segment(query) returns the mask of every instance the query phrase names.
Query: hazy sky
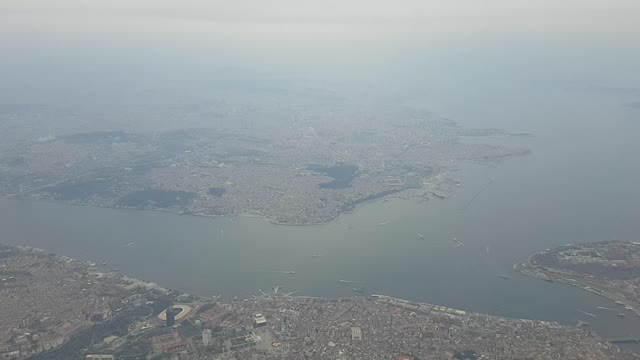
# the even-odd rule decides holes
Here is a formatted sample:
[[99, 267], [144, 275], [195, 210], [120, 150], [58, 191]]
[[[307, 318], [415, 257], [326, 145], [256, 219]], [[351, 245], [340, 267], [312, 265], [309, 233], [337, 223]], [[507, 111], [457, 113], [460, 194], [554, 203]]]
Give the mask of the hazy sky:
[[134, 14], [155, 16], [200, 17], [222, 20], [246, 20], [251, 19], [272, 20], [293, 19], [297, 20], [354, 19], [372, 18], [387, 19], [427, 16], [524, 15], [589, 14], [626, 14], [640, 9], [640, 4], [635, 0], [476, 0], [443, 1], [439, 0], [401, 0], [391, 1], [369, 0], [237, 0], [231, 1], [209, 0], [192, 0], [188, 1], [170, 0], [55, 0], [3, 0], [0, 5], [3, 11], [12, 10], [47, 14], [66, 13]]
[[[60, 33], [79, 31], [118, 31], [117, 26], [138, 26], [138, 31], [161, 31], [161, 27], [171, 27], [177, 25], [184, 31], [227, 31], [231, 33], [260, 35], [265, 31], [271, 31], [279, 36], [295, 36], [293, 29], [282, 24], [293, 23], [298, 25], [297, 32], [300, 36], [319, 34], [334, 36], [348, 35], [356, 29], [344, 29], [350, 27], [368, 25], [366, 33], [386, 32], [393, 31], [392, 24], [401, 29], [408, 24], [436, 22], [443, 17], [467, 17], [466, 21], [456, 23], [456, 29], [462, 30], [495, 23], [504, 23], [514, 26], [525, 24], [539, 26], [563, 26], [569, 28], [576, 26], [594, 26], [627, 32], [638, 28], [635, 24], [640, 24], [640, 0], [458, 0], [454, 1], [430, 0], [402, 0], [388, 1], [366, 0], [224, 0], [187, 0], [0, 0], [1, 37], [6, 38], [18, 37], [41, 32]], [[284, 27], [274, 30], [269, 23]], [[242, 23], [239, 28], [231, 23]], [[491, 22], [485, 17], [494, 17]]]
[[115, 74], [144, 80], [147, 72], [155, 76], [202, 67], [238, 67], [305, 75], [314, 74], [324, 78], [328, 72], [338, 77], [361, 75], [366, 79], [388, 70], [396, 77], [400, 68], [407, 79], [418, 78], [429, 71], [434, 76], [469, 79], [468, 72], [494, 78], [508, 70], [512, 77], [533, 77], [534, 72], [545, 72], [543, 77], [554, 79], [560, 74], [571, 79], [583, 74], [629, 79], [636, 72], [640, 39], [640, 0], [392, 0], [13, 0], [0, 0], [0, 66], [0, 76], [14, 78], [14, 87], [22, 84], [27, 76], [37, 80], [65, 75], [64, 70], [106, 74], [110, 78]]

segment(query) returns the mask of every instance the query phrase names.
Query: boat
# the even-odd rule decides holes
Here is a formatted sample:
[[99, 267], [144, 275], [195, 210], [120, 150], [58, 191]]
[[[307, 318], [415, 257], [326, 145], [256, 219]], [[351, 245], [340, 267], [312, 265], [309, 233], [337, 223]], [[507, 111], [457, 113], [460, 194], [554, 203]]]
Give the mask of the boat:
[[124, 247], [130, 247], [136, 244], [134, 242], [130, 242], [132, 243], [129, 243], [125, 245], [121, 246]]
[[287, 274], [296, 274], [296, 272], [294, 271], [286, 271]]
[[597, 318], [597, 316], [591, 313], [589, 313], [579, 309], [575, 309], [579, 312], [585, 315], [589, 316], [593, 318]]
[[618, 313], [617, 316], [621, 317], [625, 317], [626, 315], [623, 313]]
[[420, 239], [424, 239], [424, 235], [418, 232], [416, 233], [417, 235]]
[[349, 283], [352, 281], [344, 280], [339, 280], [340, 283]]
[[595, 307], [599, 310], [614, 310], [606, 307], [599, 306], [597, 306], [599, 307]]
[[547, 282], [553, 283], [554, 281], [553, 279], [547, 278], [542, 279]]
[[388, 222], [390, 221], [386, 221], [384, 222], [378, 223], [378, 226], [384, 226], [390, 223]]
[[313, 255], [310, 257], [314, 258], [318, 258], [322, 256], [319, 254], [312, 254]]
[[503, 279], [505, 279], [510, 280], [511, 278], [505, 275], [500, 274], [496, 276]]
[[362, 289], [353, 288], [352, 291], [358, 293], [362, 293], [365, 291]]

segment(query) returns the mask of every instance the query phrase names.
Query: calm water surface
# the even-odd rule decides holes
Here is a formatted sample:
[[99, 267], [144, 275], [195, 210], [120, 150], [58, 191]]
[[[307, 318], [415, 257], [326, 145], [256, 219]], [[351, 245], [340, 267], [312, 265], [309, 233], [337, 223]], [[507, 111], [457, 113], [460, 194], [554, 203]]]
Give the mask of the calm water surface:
[[[536, 137], [499, 139], [493, 141], [532, 148], [532, 155], [506, 160], [496, 166], [464, 164], [451, 175], [463, 181], [455, 197], [446, 200], [414, 201], [394, 199], [368, 204], [328, 225], [296, 227], [278, 226], [257, 218], [199, 218], [159, 212], [76, 207], [63, 204], [0, 199], [0, 224], [3, 242], [36, 246], [74, 257], [101, 262], [136, 277], [197, 294], [247, 297], [280, 285], [284, 291], [319, 296], [354, 296], [353, 288], [473, 311], [513, 317], [553, 320], [571, 324], [584, 319], [605, 336], [640, 335], [640, 321], [635, 317], [618, 318], [615, 313], [595, 310], [596, 306], [611, 306], [611, 302], [576, 289], [525, 277], [513, 271], [511, 265], [536, 251], [568, 243], [615, 239], [636, 240], [640, 230], [638, 203], [640, 199], [636, 186], [640, 181], [640, 172], [635, 162], [640, 146], [634, 139], [640, 127], [635, 110], [623, 107], [615, 100], [577, 93], [559, 91], [548, 100], [514, 97], [500, 107], [486, 105], [485, 101], [501, 94], [491, 94], [463, 103], [449, 103], [436, 97], [424, 101], [425, 107], [433, 107], [458, 119], [465, 126], [505, 126], [512, 130], [536, 133]], [[599, 314], [597, 319], [585, 318], [576, 309]], [[465, 245], [456, 247], [451, 239], [456, 238]], [[512, 280], [499, 279], [498, 274], [508, 275]]]

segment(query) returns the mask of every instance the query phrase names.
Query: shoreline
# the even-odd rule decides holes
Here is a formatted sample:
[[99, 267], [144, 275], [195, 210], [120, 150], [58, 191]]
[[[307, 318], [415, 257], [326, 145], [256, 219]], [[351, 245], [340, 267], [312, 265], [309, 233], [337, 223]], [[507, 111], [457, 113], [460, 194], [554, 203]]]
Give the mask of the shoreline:
[[578, 288], [588, 293], [597, 295], [610, 301], [616, 305], [621, 306], [619, 303], [624, 303], [625, 309], [632, 312], [640, 318], [640, 309], [630, 306], [626, 303], [630, 302], [623, 296], [616, 296], [607, 289], [602, 290], [594, 287], [594, 284], [586, 284], [574, 279], [569, 279], [562, 277], [558, 274], [553, 274], [538, 268], [530, 262], [534, 256], [545, 253], [543, 252], [538, 252], [531, 255], [524, 261], [513, 264], [513, 269], [526, 276], [544, 281], [557, 283]]
[[[285, 226], [311, 226], [332, 224], [347, 214], [351, 214], [361, 206], [393, 198], [408, 200], [416, 199], [426, 201], [433, 197], [444, 200], [454, 196], [456, 192], [450, 182], [453, 182], [457, 187], [461, 184], [460, 180], [447, 177], [451, 171], [458, 171], [458, 167], [431, 176], [419, 187], [406, 187], [395, 189], [389, 189], [341, 204], [335, 215], [325, 220], [296, 223], [279, 221], [274, 217], [265, 214], [258, 210], [251, 209], [219, 215], [209, 214], [176, 208], [158, 208], [152, 207], [146, 208], [93, 204], [44, 198], [43, 199], [24, 197], [19, 194], [8, 194], [0, 195], [1, 199], [60, 204], [77, 207], [99, 208], [106, 209], [142, 211], [155, 211], [173, 214], [181, 216], [190, 216], [208, 218], [222, 218], [237, 219], [242, 217], [251, 218], [258, 218], [271, 224]], [[487, 163], [478, 163], [477, 165], [487, 166]], [[422, 190], [417, 194], [415, 190]]]
[[[106, 206], [92, 204], [89, 205], [50, 199], [40, 199], [24, 198], [13, 194], [0, 196], [1, 199], [35, 203], [40, 202], [50, 204], [56, 204], [79, 208], [92, 208], [117, 210], [138, 211], [142, 212], [147, 211], [158, 212], [180, 216], [186, 216], [211, 219], [224, 218], [234, 220], [241, 218], [249, 218], [258, 219], [274, 225], [283, 226], [305, 227], [306, 226], [320, 226], [334, 223], [341, 219], [344, 215], [351, 214], [360, 207], [366, 205], [390, 199], [401, 199], [406, 200], [417, 199], [428, 200], [428, 198], [415, 196], [411, 197], [407, 197], [393, 196], [408, 189], [404, 189], [389, 193], [367, 200], [356, 203], [351, 209], [342, 211], [336, 216], [327, 221], [323, 221], [306, 223], [294, 223], [280, 222], [275, 219], [254, 210], [237, 213], [233, 213], [226, 215], [210, 215], [199, 213], [184, 213], [167, 208], [142, 208]], [[439, 197], [437, 197], [441, 199], [447, 199]]]
[[[412, 311], [423, 312], [425, 306], [432, 310], [439, 311], [459, 316], [470, 315], [475, 315], [514, 320], [533, 321], [537, 321], [562, 325], [561, 323], [554, 321], [505, 316], [473, 311], [464, 310], [443, 305], [401, 298], [392, 295], [378, 294], [343, 296], [332, 297], [324, 296], [298, 295], [291, 295], [280, 293], [268, 293], [255, 296], [253, 298], [261, 298], [267, 296], [276, 296], [307, 299], [326, 300], [355, 299], [372, 299], [378, 302]], [[83, 260], [53, 252], [42, 248], [25, 245], [12, 245], [0, 242], [0, 246], [4, 246], [17, 249], [26, 253], [37, 253], [46, 256], [50, 256], [61, 262], [74, 263], [85, 266], [94, 273], [106, 274], [115, 277], [131, 285], [142, 286], [149, 290], [153, 289], [168, 294], [173, 293], [193, 296], [199, 300], [214, 298], [220, 300], [219, 296], [206, 296], [195, 293], [187, 293], [177, 289], [171, 289], [154, 282], [139, 279], [118, 271], [103, 269], [95, 262], [91, 260]], [[241, 301], [246, 299], [239, 298], [232, 301]]]

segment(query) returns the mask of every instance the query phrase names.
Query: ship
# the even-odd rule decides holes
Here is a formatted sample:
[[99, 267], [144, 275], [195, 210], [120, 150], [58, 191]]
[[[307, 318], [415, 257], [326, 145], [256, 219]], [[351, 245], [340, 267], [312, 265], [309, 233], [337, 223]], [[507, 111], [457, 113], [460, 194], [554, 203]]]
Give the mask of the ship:
[[459, 247], [463, 245], [463, 243], [459, 241], [458, 241], [457, 237], [454, 237], [452, 240], [452, 242], [456, 245], [454, 246]]
[[505, 279], [510, 280], [511, 278], [505, 275], [500, 274], [496, 276], [503, 279]]
[[575, 309], [579, 312], [585, 315], [589, 316], [593, 318], [597, 318], [597, 316], [591, 313], [589, 313], [579, 309]]
[[420, 239], [424, 239], [424, 235], [418, 232], [416, 233], [417, 235]]

